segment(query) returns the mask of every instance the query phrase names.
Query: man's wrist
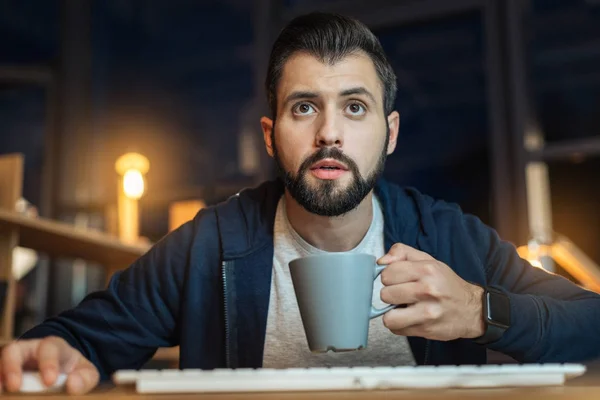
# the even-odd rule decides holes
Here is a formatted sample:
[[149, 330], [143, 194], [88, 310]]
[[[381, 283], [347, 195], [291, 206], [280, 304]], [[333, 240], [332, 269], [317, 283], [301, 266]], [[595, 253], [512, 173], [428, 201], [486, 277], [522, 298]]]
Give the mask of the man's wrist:
[[486, 330], [483, 313], [483, 297], [485, 292], [483, 288], [477, 285], [469, 284], [469, 295], [468, 308], [469, 312], [468, 315], [470, 316], [469, 321], [470, 321], [467, 325], [467, 330], [464, 337], [472, 339], [482, 336]]

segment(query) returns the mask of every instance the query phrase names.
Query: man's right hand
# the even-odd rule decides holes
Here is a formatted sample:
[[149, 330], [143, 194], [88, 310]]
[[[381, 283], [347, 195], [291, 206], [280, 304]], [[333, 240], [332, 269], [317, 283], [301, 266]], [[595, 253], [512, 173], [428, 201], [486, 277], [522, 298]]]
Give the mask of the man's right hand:
[[100, 375], [96, 367], [77, 350], [72, 347], [64, 340], [58, 337], [48, 337], [43, 339], [19, 340], [6, 345], [2, 350], [0, 361], [0, 391], [16, 392], [20, 389], [22, 378], [22, 371], [27, 370], [36, 370], [40, 372], [44, 385], [51, 386], [61, 372], [67, 374], [66, 389], [69, 394], [80, 394], [88, 392], [98, 384]]

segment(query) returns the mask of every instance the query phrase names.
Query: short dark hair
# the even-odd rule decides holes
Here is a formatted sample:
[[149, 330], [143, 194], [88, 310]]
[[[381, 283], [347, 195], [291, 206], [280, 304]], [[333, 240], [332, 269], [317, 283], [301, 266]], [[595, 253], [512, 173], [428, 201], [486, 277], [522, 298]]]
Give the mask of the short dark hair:
[[366, 25], [356, 19], [336, 14], [315, 12], [294, 18], [281, 32], [273, 46], [270, 56], [265, 85], [266, 85], [267, 98], [273, 119], [277, 116], [277, 100], [276, 91], [285, 64], [292, 55], [298, 52], [305, 52], [319, 59], [332, 65], [349, 55], [361, 51], [367, 54], [373, 62], [377, 73], [382, 85], [384, 96], [383, 100], [384, 112], [388, 115], [393, 111], [397, 87], [395, 74], [387, 58], [379, 41]]

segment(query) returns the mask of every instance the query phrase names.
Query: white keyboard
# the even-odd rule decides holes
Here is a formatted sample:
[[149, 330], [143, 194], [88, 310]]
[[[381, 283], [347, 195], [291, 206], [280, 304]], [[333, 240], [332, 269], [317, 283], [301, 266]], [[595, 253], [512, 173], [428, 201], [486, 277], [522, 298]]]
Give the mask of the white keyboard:
[[205, 393], [230, 392], [310, 391], [351, 390], [445, 388], [479, 388], [563, 385], [567, 379], [585, 374], [586, 366], [578, 364], [511, 364], [507, 365], [458, 366], [378, 367], [282, 369], [275, 369], [157, 370], [118, 370], [113, 376], [113, 382], [118, 385], [135, 385], [137, 393]]

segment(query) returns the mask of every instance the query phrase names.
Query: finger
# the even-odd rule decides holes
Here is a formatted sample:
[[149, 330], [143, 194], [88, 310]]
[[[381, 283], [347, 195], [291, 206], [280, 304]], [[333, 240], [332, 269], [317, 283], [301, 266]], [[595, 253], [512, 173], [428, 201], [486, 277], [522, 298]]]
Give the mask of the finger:
[[381, 283], [386, 286], [416, 281], [420, 280], [421, 274], [421, 270], [416, 262], [410, 261], [396, 261], [385, 267], [381, 273]]
[[49, 338], [41, 341], [38, 350], [38, 368], [42, 377], [43, 384], [49, 386], [55, 383], [59, 373], [61, 352], [66, 350], [62, 349], [58, 341]]
[[419, 337], [427, 337], [428, 335], [428, 331], [425, 324], [417, 324], [405, 328], [400, 330], [392, 331], [396, 335], [410, 337], [410, 336]]
[[22, 367], [24, 360], [24, 356], [21, 347], [17, 342], [13, 342], [3, 348], [1, 357], [2, 367], [2, 380], [7, 391], [12, 392], [18, 391], [21, 385]]
[[97, 386], [100, 378], [99, 373], [95, 366], [82, 356], [80, 356], [80, 360], [72, 372], [68, 375], [66, 383], [67, 392], [70, 394], [83, 394], [88, 392]]
[[382, 301], [388, 304], [403, 305], [408, 305], [415, 304], [424, 297], [423, 292], [423, 286], [421, 282], [407, 282], [409, 283], [396, 284], [382, 288], [380, 292], [380, 297]]
[[378, 260], [378, 264], [382, 265], [384, 264], [388, 264], [395, 261], [411, 261], [432, 260], [433, 258], [432, 256], [426, 253], [401, 243], [395, 243], [386, 254]]
[[384, 326], [393, 332], [402, 330], [415, 325], [430, 323], [441, 317], [441, 310], [438, 304], [431, 302], [421, 302], [404, 308], [396, 308], [384, 314], [383, 319]]
[[404, 308], [400, 308], [391, 310], [384, 314], [382, 319], [384, 326], [388, 329], [393, 332], [399, 331], [408, 327], [422, 322], [418, 313], [416, 305], [415, 305]]

